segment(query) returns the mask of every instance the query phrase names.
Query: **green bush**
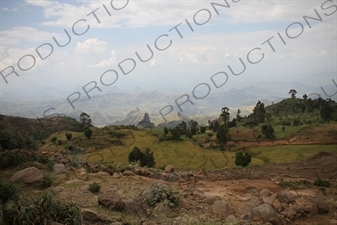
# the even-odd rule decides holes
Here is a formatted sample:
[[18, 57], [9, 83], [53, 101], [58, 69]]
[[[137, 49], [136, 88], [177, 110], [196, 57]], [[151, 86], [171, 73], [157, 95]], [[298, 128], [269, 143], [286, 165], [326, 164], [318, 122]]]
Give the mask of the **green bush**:
[[150, 186], [150, 188], [146, 190], [145, 195], [145, 199], [147, 203], [150, 207], [154, 207], [157, 205], [162, 203], [170, 207], [176, 206], [179, 204], [180, 198], [179, 192], [158, 183], [155, 183]]
[[246, 167], [251, 161], [251, 157], [247, 151], [244, 155], [242, 152], [237, 152], [235, 156], [235, 165], [242, 166], [242, 167]]
[[45, 174], [43, 177], [43, 184], [44, 188], [47, 188], [52, 186], [53, 181], [51, 177], [49, 176], [51, 175]]
[[29, 224], [42, 225], [47, 224], [48, 219], [59, 223], [73, 225], [78, 225], [82, 224], [82, 218], [79, 207], [72, 203], [65, 203], [54, 200], [51, 194], [45, 192], [40, 195], [36, 197], [32, 198], [24, 198], [23, 196], [19, 196], [16, 200], [10, 201], [5, 204], [4, 205], [0, 204], [0, 224]]
[[10, 183], [0, 182], [0, 204], [3, 203], [3, 204], [9, 201], [10, 200], [16, 199], [18, 192], [18, 187], [17, 189], [16, 185]]
[[144, 153], [140, 151], [140, 150], [136, 145], [131, 152], [130, 151], [128, 158], [130, 163], [131, 162], [136, 162], [141, 160], [144, 154]]
[[314, 185], [317, 186], [328, 187], [332, 186], [331, 185], [329, 181], [328, 180], [320, 179], [322, 178], [318, 178], [314, 181]]
[[98, 193], [100, 191], [101, 185], [95, 182], [94, 182], [90, 184], [89, 187], [89, 191], [93, 193]]
[[57, 137], [52, 137], [51, 142], [54, 143], [55, 143], [55, 142], [57, 139]]
[[84, 130], [84, 134], [87, 139], [91, 139], [90, 138], [92, 135], [92, 130], [89, 128]]
[[11, 151], [7, 151], [3, 153], [0, 154], [0, 169], [5, 169], [9, 167], [18, 165], [24, 161], [24, 157], [18, 152], [13, 150]]

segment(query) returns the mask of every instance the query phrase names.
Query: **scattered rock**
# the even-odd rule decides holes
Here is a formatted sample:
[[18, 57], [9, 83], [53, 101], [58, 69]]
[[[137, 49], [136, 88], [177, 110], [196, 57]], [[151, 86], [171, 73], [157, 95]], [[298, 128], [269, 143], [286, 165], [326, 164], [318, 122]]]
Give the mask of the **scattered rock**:
[[121, 198], [116, 192], [112, 190], [109, 190], [99, 195], [98, 199], [98, 203], [112, 210], [119, 211], [120, 211], [124, 210], [125, 204], [122, 200]]
[[88, 179], [88, 177], [87, 172], [85, 168], [80, 168], [74, 171], [74, 173], [76, 178], [80, 180], [87, 181]]
[[279, 218], [273, 208], [269, 205], [265, 203], [261, 205], [252, 209], [251, 212], [252, 219], [255, 221], [260, 221], [273, 223], [271, 224], [276, 225], [282, 224]]
[[245, 188], [245, 192], [254, 196], [259, 196], [259, 193], [256, 187], [252, 186], [249, 186]]
[[87, 221], [99, 221], [100, 219], [99, 215], [94, 211], [87, 209], [82, 209], [81, 212], [83, 219]]
[[201, 192], [197, 191], [195, 191], [194, 193], [193, 191], [193, 196], [201, 200], [203, 200], [207, 198], [207, 196]]
[[215, 201], [216, 199], [213, 197], [207, 197], [202, 201], [204, 202], [208, 204], [208, 205], [212, 205]]
[[319, 214], [322, 214], [329, 213], [329, 206], [327, 202], [321, 197], [316, 197], [312, 199], [312, 202], [316, 204], [317, 208]]
[[277, 199], [278, 197], [278, 199], [281, 203], [285, 203], [289, 205], [289, 204], [293, 204], [295, 202], [295, 198], [294, 197], [290, 192], [287, 191], [283, 191], [279, 193]]
[[135, 172], [134, 174], [131, 170], [126, 170], [121, 174], [124, 176], [135, 176]]
[[42, 187], [43, 185], [43, 173], [35, 167], [31, 167], [24, 169], [13, 174], [13, 175], [10, 179], [11, 182], [22, 182], [26, 184], [31, 185], [38, 187]]
[[213, 213], [218, 215], [222, 218], [225, 218], [231, 214], [231, 211], [229, 206], [228, 203], [220, 200], [217, 201], [216, 200], [212, 206], [211, 205], [212, 211]]
[[174, 167], [171, 165], [167, 165], [165, 168], [165, 173], [173, 173], [174, 171]]
[[53, 167], [53, 172], [56, 174], [64, 174], [62, 173], [66, 174], [68, 173], [64, 165], [65, 164], [55, 164]]
[[158, 206], [157, 205], [156, 210], [157, 210], [161, 213], [165, 215], [166, 217], [171, 218], [175, 218], [179, 215], [178, 214], [171, 210], [168, 206], [162, 204]]
[[112, 176], [112, 177], [116, 179], [120, 177], [120, 175], [116, 172], [114, 172]]

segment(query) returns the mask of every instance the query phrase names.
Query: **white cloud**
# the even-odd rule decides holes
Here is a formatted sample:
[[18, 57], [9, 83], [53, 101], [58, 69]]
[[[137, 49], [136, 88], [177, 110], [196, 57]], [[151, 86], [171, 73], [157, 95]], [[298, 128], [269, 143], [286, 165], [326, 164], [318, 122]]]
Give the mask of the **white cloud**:
[[7, 30], [1, 31], [0, 33], [2, 40], [2, 44], [5, 45], [16, 45], [21, 43], [24, 42], [40, 43], [46, 41], [51, 41], [53, 36], [59, 39], [59, 35], [55, 33], [53, 33], [42, 31], [32, 27], [14, 27], [14, 28]]
[[10, 10], [6, 7], [2, 8], [1, 7], [1, 11], [8, 11]]
[[77, 46], [76, 47], [75, 52], [82, 54], [87, 54], [90, 52], [95, 52], [99, 53], [104, 52], [107, 50], [108, 43], [103, 41], [100, 41], [96, 38], [91, 38], [89, 39], [88, 39], [82, 43], [81, 42], [77, 42]]

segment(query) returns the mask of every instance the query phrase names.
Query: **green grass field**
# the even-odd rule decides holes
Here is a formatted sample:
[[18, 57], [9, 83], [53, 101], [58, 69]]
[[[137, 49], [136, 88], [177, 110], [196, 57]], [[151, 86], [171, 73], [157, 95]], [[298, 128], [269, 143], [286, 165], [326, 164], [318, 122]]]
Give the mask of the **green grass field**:
[[[158, 142], [156, 137], [152, 135], [147, 135], [148, 132], [132, 130], [132, 135], [130, 135], [123, 140], [124, 146], [113, 146], [105, 148], [97, 152], [80, 156], [81, 158], [91, 162], [100, 161], [112, 161], [115, 163], [120, 163], [123, 165], [128, 165], [128, 153], [136, 146], [143, 151], [148, 147], [154, 154], [157, 168], [166, 166], [167, 164], [173, 165], [178, 169], [197, 169], [203, 167], [206, 169], [212, 169], [235, 166], [235, 152], [230, 152], [226, 151], [222, 152], [218, 150], [208, 149], [204, 149], [197, 144], [189, 140], [175, 141], [168, 141]], [[276, 163], [291, 162], [310, 155], [323, 151], [337, 153], [337, 145], [285, 145], [283, 146], [261, 147], [254, 147], [248, 150], [253, 155], [251, 166], [258, 165], [262, 165], [266, 163]]]

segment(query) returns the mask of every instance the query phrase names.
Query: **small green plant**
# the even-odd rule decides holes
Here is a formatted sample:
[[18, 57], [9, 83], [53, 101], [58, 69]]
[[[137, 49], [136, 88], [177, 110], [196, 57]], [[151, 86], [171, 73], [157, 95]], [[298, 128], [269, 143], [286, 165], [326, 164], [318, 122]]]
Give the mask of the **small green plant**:
[[52, 171], [53, 170], [53, 166], [56, 164], [55, 161], [51, 160], [50, 159], [46, 165], [47, 169], [50, 171]]
[[154, 207], [157, 205], [162, 203], [170, 207], [177, 206], [179, 203], [180, 199], [179, 192], [158, 183], [155, 183], [150, 186], [150, 188], [146, 190], [145, 199], [147, 203], [150, 207]]
[[43, 184], [44, 188], [47, 188], [52, 186], [53, 182], [53, 181], [50, 175], [46, 174], [43, 176]]
[[95, 182], [94, 182], [90, 184], [89, 187], [89, 191], [93, 193], [98, 193], [100, 191], [101, 185]]
[[62, 145], [62, 140], [58, 140], [58, 145]]
[[12, 151], [7, 151], [3, 153], [0, 154], [0, 169], [5, 169], [9, 167], [18, 165], [24, 161], [24, 157], [18, 152], [11, 150]]
[[18, 193], [18, 189], [16, 185], [9, 183], [1, 182], [0, 180], [0, 204], [8, 202], [10, 200], [16, 199]]
[[320, 179], [322, 178], [318, 178], [314, 181], [314, 185], [316, 186], [329, 187], [331, 186], [331, 184], [328, 180]]
[[292, 188], [297, 188], [298, 184], [296, 181], [287, 180], [283, 180], [281, 181], [280, 182], [280, 186], [284, 187], [285, 188], [289, 187]]
[[70, 133], [66, 133], [65, 135], [67, 140], [70, 141], [72, 138], [72, 134]]

